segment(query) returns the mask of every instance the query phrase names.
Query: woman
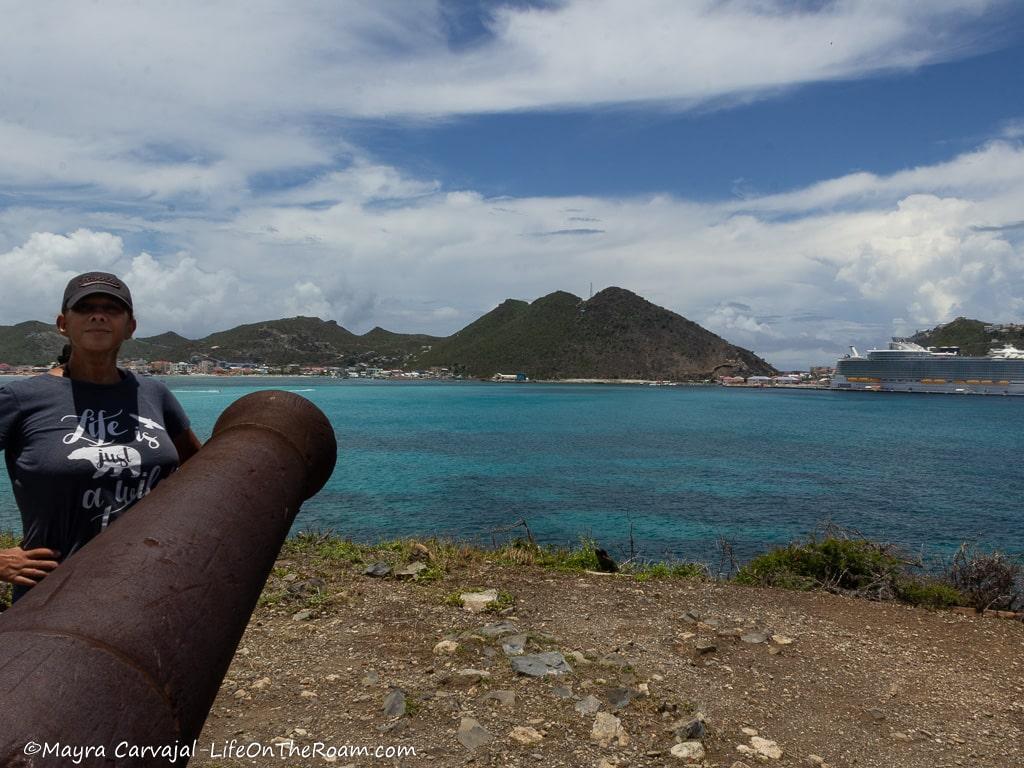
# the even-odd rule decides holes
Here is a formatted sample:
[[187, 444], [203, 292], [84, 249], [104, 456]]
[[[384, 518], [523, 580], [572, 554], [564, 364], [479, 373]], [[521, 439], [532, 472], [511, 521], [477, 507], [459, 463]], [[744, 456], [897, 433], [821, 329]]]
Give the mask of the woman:
[[0, 449], [6, 450], [6, 463], [23, 523], [23, 541], [20, 547], [0, 550], [0, 580], [13, 584], [15, 600], [101, 531], [201, 448], [182, 408], [164, 384], [151, 378], [140, 378], [116, 366], [119, 348], [137, 329], [129, 287], [111, 273], [92, 272], [77, 276], [68, 283], [56, 323], [58, 331], [69, 340], [70, 355], [64, 365], [42, 375], [0, 386]]

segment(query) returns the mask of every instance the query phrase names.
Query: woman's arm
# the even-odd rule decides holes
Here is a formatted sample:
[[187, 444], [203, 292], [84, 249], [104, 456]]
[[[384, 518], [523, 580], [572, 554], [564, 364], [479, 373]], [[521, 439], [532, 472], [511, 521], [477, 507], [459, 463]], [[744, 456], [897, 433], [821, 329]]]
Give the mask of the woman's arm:
[[173, 443], [179, 455], [179, 465], [183, 464], [198, 452], [202, 446], [201, 442], [191, 429], [187, 429], [173, 439]]

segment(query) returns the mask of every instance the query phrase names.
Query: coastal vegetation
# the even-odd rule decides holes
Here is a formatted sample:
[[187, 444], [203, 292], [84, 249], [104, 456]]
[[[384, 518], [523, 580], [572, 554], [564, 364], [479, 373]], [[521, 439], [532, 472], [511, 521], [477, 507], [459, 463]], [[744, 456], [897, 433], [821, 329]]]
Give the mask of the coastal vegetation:
[[[986, 552], [966, 544], [943, 566], [929, 569], [893, 546], [865, 539], [831, 526], [823, 534], [767, 551], [735, 569], [735, 573], [716, 576], [708, 564], [689, 561], [652, 561], [630, 560], [616, 565], [618, 575], [640, 582], [663, 580], [718, 580], [742, 585], [804, 591], [819, 590], [875, 600], [895, 601], [930, 608], [970, 607], [976, 610], [1024, 611], [1024, 565], [1021, 558], [998, 551]], [[528, 539], [517, 539], [489, 549], [446, 539], [399, 539], [364, 545], [327, 532], [306, 532], [287, 539], [279, 559], [305, 562], [313, 572], [338, 568], [359, 569], [382, 562], [394, 569], [420, 561], [424, 566], [408, 579], [425, 584], [486, 563], [506, 567], [531, 566], [564, 574], [609, 571], [599, 558], [597, 542], [584, 536], [576, 546], [555, 547], [539, 545]], [[297, 590], [290, 583], [266, 588], [260, 604], [296, 603], [306, 608], [319, 607], [329, 599], [312, 579]], [[14, 546], [18, 540], [11, 532], [0, 532], [0, 548]], [[0, 611], [9, 606], [9, 587], [0, 585]], [[511, 605], [509, 595], [498, 595], [495, 612]], [[458, 593], [451, 593], [449, 600], [458, 601]]]

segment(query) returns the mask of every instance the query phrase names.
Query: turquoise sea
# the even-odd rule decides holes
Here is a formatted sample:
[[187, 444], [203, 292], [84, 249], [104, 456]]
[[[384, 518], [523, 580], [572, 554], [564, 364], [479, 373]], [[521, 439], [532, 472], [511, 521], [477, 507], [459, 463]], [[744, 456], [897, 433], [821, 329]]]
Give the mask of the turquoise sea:
[[[741, 558], [812, 532], [827, 520], [931, 556], [949, 553], [964, 539], [1014, 552], [1024, 551], [1024, 462], [1024, 398], [1010, 398], [681, 387], [334, 380], [310, 378], [257, 378], [175, 377], [165, 379], [190, 415], [197, 435], [206, 440], [217, 417], [230, 402], [255, 389], [278, 388], [298, 392], [318, 405], [335, 425], [339, 446], [339, 463], [327, 487], [303, 507], [293, 530], [331, 530], [364, 542], [383, 537], [441, 535], [490, 544], [495, 530], [525, 518], [538, 541], [563, 544], [591, 535], [615, 556], [628, 553], [631, 532], [640, 557], [718, 559], [718, 537], [730, 540]], [[21, 529], [8, 482], [0, 486], [0, 528]]]

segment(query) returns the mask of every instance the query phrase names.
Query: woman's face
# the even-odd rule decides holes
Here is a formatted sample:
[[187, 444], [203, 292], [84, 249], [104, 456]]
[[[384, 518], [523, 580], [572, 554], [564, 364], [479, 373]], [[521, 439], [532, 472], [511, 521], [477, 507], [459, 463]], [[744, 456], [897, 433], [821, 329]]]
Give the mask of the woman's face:
[[131, 337], [137, 325], [132, 314], [122, 302], [106, 294], [89, 294], [56, 318], [58, 330], [67, 337], [74, 350], [93, 352], [106, 352], [118, 349], [123, 341]]

